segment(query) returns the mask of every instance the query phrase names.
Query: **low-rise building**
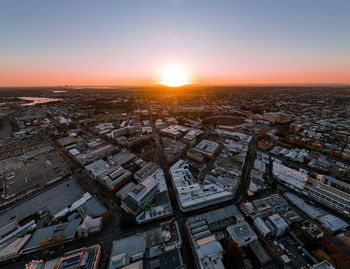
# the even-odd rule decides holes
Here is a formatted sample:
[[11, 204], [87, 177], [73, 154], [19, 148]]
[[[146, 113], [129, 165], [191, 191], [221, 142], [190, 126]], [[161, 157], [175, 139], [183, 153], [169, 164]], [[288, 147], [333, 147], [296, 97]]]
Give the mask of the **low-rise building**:
[[30, 239], [31, 238], [31, 234], [27, 234], [22, 237], [20, 237], [16, 239], [9, 243], [6, 243], [0, 244], [0, 264], [13, 260], [19, 257], [20, 257], [21, 252], [24, 247]]
[[190, 240], [191, 247], [194, 254], [196, 267], [200, 269], [224, 269], [223, 260], [223, 249], [220, 243], [216, 238], [210, 231], [207, 225], [205, 220], [188, 219], [186, 223], [187, 230]]
[[100, 174], [97, 177], [98, 182], [111, 192], [114, 192], [119, 189], [126, 184], [132, 179], [132, 173], [129, 171], [118, 165], [115, 166]]
[[43, 228], [37, 229], [33, 234], [31, 238], [24, 248], [22, 254], [26, 254], [35, 252], [39, 250], [39, 249], [43, 249], [48, 248], [57, 244], [60, 243], [60, 244], [68, 242], [73, 241], [77, 230], [81, 220], [80, 218], [64, 223], [50, 226]]
[[126, 211], [132, 214], [136, 215], [139, 213], [149, 205], [150, 205], [153, 200], [159, 191], [158, 182], [154, 179], [150, 177], [146, 178], [143, 182], [138, 184], [128, 195], [122, 202], [122, 208]]
[[254, 227], [256, 228], [260, 235], [264, 237], [269, 237], [273, 235], [272, 231], [261, 217], [256, 217], [254, 220]]
[[109, 167], [108, 163], [101, 159], [98, 160], [90, 164], [85, 166], [85, 168], [87, 172], [90, 176], [94, 178], [107, 171], [108, 171]]
[[308, 180], [308, 176], [303, 173], [296, 170], [292, 169], [277, 162], [273, 162], [273, 174], [276, 179], [283, 184], [297, 191], [300, 191], [304, 189], [305, 185]]
[[269, 215], [268, 219], [270, 223], [271, 223], [273, 227], [274, 235], [277, 237], [279, 237], [285, 234], [285, 233], [289, 227], [288, 223], [278, 214], [274, 214], [270, 216]]
[[[142, 232], [114, 241], [112, 248], [108, 267], [109, 269], [126, 268], [153, 268], [147, 266], [158, 265], [161, 269], [172, 268], [183, 268], [183, 263], [180, 251], [178, 251], [182, 244], [181, 237], [178, 228], [177, 223], [169, 221], [161, 223], [160, 227]], [[171, 263], [174, 267], [169, 267]]]
[[228, 226], [225, 231], [226, 235], [227, 238], [232, 240], [236, 242], [238, 246], [238, 247], [242, 247], [246, 246], [251, 242], [258, 239], [258, 237], [251, 227], [250, 226], [246, 221], [244, 221]]
[[209, 158], [212, 158], [215, 154], [217, 151], [219, 147], [219, 144], [213, 141], [212, 141], [204, 139], [201, 142], [196, 145], [193, 149], [198, 152]]
[[77, 233], [78, 233], [78, 237], [83, 238], [85, 238], [89, 236], [90, 234], [100, 232], [102, 228], [102, 217], [99, 217], [93, 218], [89, 216], [86, 216], [83, 222], [78, 228]]
[[38, 260], [34, 260], [27, 264], [26, 263], [25, 269], [74, 269], [78, 268], [91, 269], [97, 269], [99, 266], [100, 258], [102, 251], [101, 246], [97, 244], [89, 247], [85, 247], [71, 251], [65, 253], [63, 257], [56, 258], [48, 261]]
[[170, 169], [170, 173], [173, 185], [176, 191], [176, 195], [181, 211], [185, 212], [193, 210], [222, 202], [227, 201], [233, 198], [233, 194], [225, 189], [225, 188], [216, 184], [198, 184], [189, 170], [188, 165], [182, 160], [178, 160]]
[[189, 218], [189, 222], [193, 222], [201, 220], [205, 220], [208, 226], [211, 231], [216, 231], [221, 230], [232, 224], [233, 224], [244, 221], [244, 217], [235, 205], [230, 205], [228, 206], [214, 210], [198, 215]]

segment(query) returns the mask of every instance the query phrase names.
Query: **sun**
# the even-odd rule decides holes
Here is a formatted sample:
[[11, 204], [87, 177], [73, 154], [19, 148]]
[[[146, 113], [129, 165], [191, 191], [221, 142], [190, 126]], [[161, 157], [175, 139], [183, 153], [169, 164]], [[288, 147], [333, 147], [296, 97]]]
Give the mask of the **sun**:
[[177, 66], [173, 65], [174, 66], [169, 66], [164, 69], [161, 76], [161, 80], [160, 83], [167, 86], [171, 87], [175, 87], [182, 86], [188, 84], [189, 84], [189, 76], [187, 71], [184, 67], [176, 65]]

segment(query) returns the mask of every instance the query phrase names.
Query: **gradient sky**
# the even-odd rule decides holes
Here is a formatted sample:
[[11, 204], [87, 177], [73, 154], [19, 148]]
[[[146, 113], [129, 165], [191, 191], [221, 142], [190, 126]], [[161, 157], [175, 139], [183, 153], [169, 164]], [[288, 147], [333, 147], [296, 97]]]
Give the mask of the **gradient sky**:
[[159, 73], [169, 64], [183, 65], [189, 71], [194, 83], [213, 84], [350, 83], [350, 0], [344, 0], [245, 0], [239, 1], [227, 0], [71, 0], [0, 0], [0, 86], [93, 85], [125, 85], [153, 83], [159, 81]]

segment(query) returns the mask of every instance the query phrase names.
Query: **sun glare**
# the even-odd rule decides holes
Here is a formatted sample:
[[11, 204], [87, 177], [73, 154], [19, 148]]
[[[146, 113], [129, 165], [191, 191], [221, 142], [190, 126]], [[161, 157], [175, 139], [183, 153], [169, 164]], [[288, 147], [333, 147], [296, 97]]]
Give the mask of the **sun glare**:
[[189, 84], [189, 77], [187, 72], [183, 67], [179, 66], [169, 66], [162, 72], [161, 81], [160, 83], [167, 86], [171, 87], [175, 87], [182, 86], [186, 84]]

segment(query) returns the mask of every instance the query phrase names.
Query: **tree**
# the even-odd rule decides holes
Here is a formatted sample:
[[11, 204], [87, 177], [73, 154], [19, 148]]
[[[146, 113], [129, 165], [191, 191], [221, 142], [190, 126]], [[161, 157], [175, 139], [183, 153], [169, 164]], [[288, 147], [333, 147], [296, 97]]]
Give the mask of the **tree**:
[[60, 235], [56, 236], [54, 239], [53, 237], [52, 244], [55, 249], [58, 249], [63, 246], [64, 243], [66, 239], [66, 236], [64, 235]]
[[48, 246], [48, 239], [47, 238], [43, 239], [40, 243], [39, 250], [39, 252], [44, 253], [46, 250]]
[[315, 250], [317, 251], [313, 251], [313, 255], [320, 261], [326, 260], [332, 264], [332, 265], [336, 265], [335, 264], [332, 258], [328, 255], [322, 250], [320, 249]]
[[223, 261], [225, 266], [225, 268], [234, 269], [242, 268], [243, 264], [243, 256], [244, 254], [242, 249], [238, 247], [237, 243], [235, 241], [231, 240], [227, 243], [225, 250], [226, 250]]

